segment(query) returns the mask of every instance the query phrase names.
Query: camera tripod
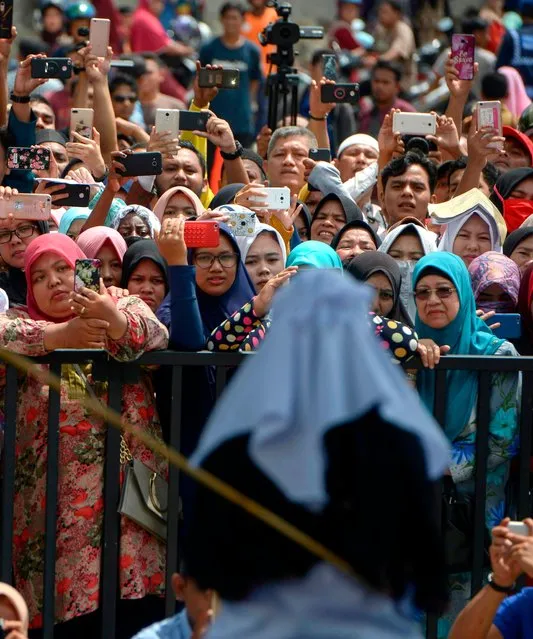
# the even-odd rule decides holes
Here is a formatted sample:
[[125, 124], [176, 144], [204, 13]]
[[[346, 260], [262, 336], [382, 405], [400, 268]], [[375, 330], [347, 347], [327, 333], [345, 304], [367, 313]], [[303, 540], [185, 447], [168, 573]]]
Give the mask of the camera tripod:
[[[280, 118], [284, 127], [287, 116], [290, 116], [290, 125], [295, 126], [297, 122], [298, 108], [298, 91], [299, 79], [295, 69], [287, 66], [280, 66], [275, 74], [270, 74], [267, 78], [266, 93], [268, 100], [268, 126], [272, 131], [276, 130]], [[280, 105], [281, 107], [281, 117], [280, 114]]]

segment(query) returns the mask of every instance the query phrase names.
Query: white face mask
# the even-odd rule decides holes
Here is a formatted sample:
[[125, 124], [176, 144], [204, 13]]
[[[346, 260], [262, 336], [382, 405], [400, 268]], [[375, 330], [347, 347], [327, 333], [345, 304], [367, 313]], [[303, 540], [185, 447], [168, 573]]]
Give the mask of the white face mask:
[[413, 324], [416, 316], [416, 305], [413, 294], [413, 287], [412, 282], [414, 269], [417, 263], [416, 261], [397, 260], [396, 262], [400, 270], [401, 276], [401, 282], [400, 299]]

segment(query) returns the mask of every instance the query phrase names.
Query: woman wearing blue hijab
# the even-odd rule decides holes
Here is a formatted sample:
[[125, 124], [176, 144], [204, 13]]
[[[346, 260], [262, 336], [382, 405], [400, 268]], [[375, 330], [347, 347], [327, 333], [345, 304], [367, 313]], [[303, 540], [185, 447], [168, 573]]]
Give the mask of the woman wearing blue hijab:
[[66, 235], [70, 237], [74, 240], [78, 237], [85, 222], [89, 218], [90, 210], [84, 207], [72, 207], [67, 209], [61, 218], [59, 224], [58, 232]]
[[[428, 347], [449, 347], [449, 353], [460, 355], [490, 355], [513, 356], [519, 355], [513, 345], [506, 341], [495, 337], [485, 323], [476, 314], [476, 306], [468, 271], [462, 259], [451, 253], [437, 252], [426, 255], [418, 262], [413, 273], [413, 285], [417, 310], [415, 329], [421, 340], [427, 340]], [[488, 473], [487, 478], [486, 525], [490, 530], [503, 519], [505, 507], [505, 486], [510, 460], [516, 452], [518, 428], [518, 411], [520, 392], [520, 375], [512, 373], [497, 373], [492, 376], [490, 406]], [[478, 373], [458, 370], [447, 372], [447, 398], [444, 431], [452, 445], [452, 460], [450, 474], [459, 491], [474, 494], [475, 447], [477, 427]], [[439, 627], [439, 636], [446, 636], [451, 622], [470, 595], [469, 574], [454, 575], [452, 591], [452, 607], [449, 615]], [[429, 410], [434, 410], [435, 371], [424, 369], [417, 374], [417, 386], [422, 399]]]
[[325, 268], [342, 270], [342, 261], [336, 252], [329, 245], [319, 241], [310, 240], [295, 247], [290, 253], [286, 262], [287, 267], [292, 266], [297, 266], [301, 268], [316, 268], [323, 269]]

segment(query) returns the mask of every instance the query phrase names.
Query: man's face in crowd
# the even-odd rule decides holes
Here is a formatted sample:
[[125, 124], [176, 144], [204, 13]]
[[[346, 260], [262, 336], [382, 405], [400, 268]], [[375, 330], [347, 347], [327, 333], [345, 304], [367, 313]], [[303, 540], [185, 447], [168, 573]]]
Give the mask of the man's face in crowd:
[[[257, 164], [253, 161], [246, 158], [242, 160], [250, 183], [262, 183], [264, 180], [261, 170]], [[227, 177], [226, 172], [223, 168], [222, 176], [220, 182], [220, 188], [222, 188], [228, 184], [228, 181]]]
[[221, 18], [221, 22], [225, 36], [236, 37], [241, 34], [243, 23], [243, 17], [240, 11], [234, 9], [227, 10]]
[[448, 201], [450, 198], [450, 193], [449, 176], [445, 175], [440, 178], [437, 181], [434, 193], [435, 203], [442, 203]]
[[376, 69], [372, 75], [371, 84], [371, 92], [376, 104], [388, 104], [394, 101], [399, 96], [400, 87], [394, 72], [388, 69]]
[[335, 164], [339, 170], [342, 181], [344, 182], [352, 178], [358, 172], [364, 169], [378, 159], [378, 152], [370, 146], [357, 144], [347, 148], [335, 162]]
[[42, 102], [32, 101], [30, 104], [30, 106], [37, 119], [36, 124], [36, 129], [55, 129], [56, 122], [55, 118], [55, 114], [52, 108], [48, 105]]
[[529, 154], [525, 148], [519, 142], [512, 138], [509, 137], [505, 139], [504, 146], [504, 152], [497, 157], [493, 162], [496, 167], [502, 172], [506, 172], [512, 169], [532, 166]]
[[[28, 245], [39, 233], [36, 223], [29, 220], [12, 219], [0, 222], [0, 256], [7, 265], [16, 268], [22, 268], [24, 265], [24, 255]], [[20, 237], [12, 231], [17, 231]]]
[[146, 70], [137, 80], [139, 91], [145, 93], [158, 93], [162, 78], [161, 71], [158, 64], [155, 60], [148, 59], [145, 60]]
[[60, 32], [63, 28], [64, 23], [63, 12], [58, 8], [53, 6], [46, 9], [43, 15], [43, 30], [49, 33], [56, 33]]
[[271, 187], [289, 187], [292, 194], [297, 194], [305, 183], [304, 174], [305, 169], [303, 161], [308, 157], [310, 146], [310, 140], [305, 136], [296, 135], [285, 138], [280, 138], [270, 154], [268, 160], [264, 165]]
[[[453, 198], [461, 182], [465, 169], [459, 169], [450, 174], [449, 179], [449, 198]], [[491, 194], [491, 190], [488, 184], [485, 180], [482, 173], [479, 181], [478, 188], [489, 198]]]
[[111, 93], [113, 108], [115, 117], [119, 117], [124, 119], [129, 120], [133, 113], [136, 100], [137, 100], [137, 96], [134, 90], [128, 84], [123, 84], [115, 87], [112, 94]]
[[395, 26], [400, 17], [398, 13], [391, 5], [385, 2], [380, 5], [378, 12], [378, 17], [379, 21], [383, 26], [387, 28], [391, 28]]
[[360, 16], [360, 9], [358, 5], [352, 2], [339, 2], [339, 16], [341, 20], [351, 23], [354, 20], [358, 19]]
[[163, 163], [163, 170], [161, 174], [156, 177], [156, 184], [158, 192], [160, 195], [171, 188], [178, 186], [184, 186], [192, 190], [196, 195], [200, 197], [205, 185], [205, 180], [200, 162], [195, 153], [189, 149], [181, 148], [176, 155], [171, 158], [164, 158]]
[[421, 165], [415, 164], [409, 166], [404, 174], [397, 176], [391, 176], [387, 182], [383, 196], [383, 203], [388, 218], [389, 226], [408, 216], [413, 216], [424, 222], [428, 214], [428, 205], [432, 200], [428, 174]]
[[46, 142], [38, 145], [38, 146], [50, 149], [57, 164], [60, 175], [68, 163], [68, 158], [66, 148], [62, 145], [57, 142]]

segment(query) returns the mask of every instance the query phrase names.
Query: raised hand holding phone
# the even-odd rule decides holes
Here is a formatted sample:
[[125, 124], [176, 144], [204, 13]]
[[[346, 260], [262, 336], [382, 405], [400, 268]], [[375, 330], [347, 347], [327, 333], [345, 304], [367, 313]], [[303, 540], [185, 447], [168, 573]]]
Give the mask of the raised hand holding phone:
[[185, 220], [182, 217], [164, 220], [161, 230], [156, 239], [157, 244], [160, 252], [170, 266], [180, 265], [184, 266], [188, 265], [187, 256], [187, 247], [184, 236]]
[[[127, 329], [127, 320], [125, 315], [117, 309], [116, 303], [107, 291], [102, 279], [99, 277], [98, 291], [85, 287], [80, 288], [74, 291], [71, 295], [71, 309], [79, 316], [83, 319], [91, 319], [104, 320], [108, 322], [107, 335], [114, 340], [118, 340], [123, 336]], [[87, 260], [79, 260], [83, 262], [87, 262]]]

